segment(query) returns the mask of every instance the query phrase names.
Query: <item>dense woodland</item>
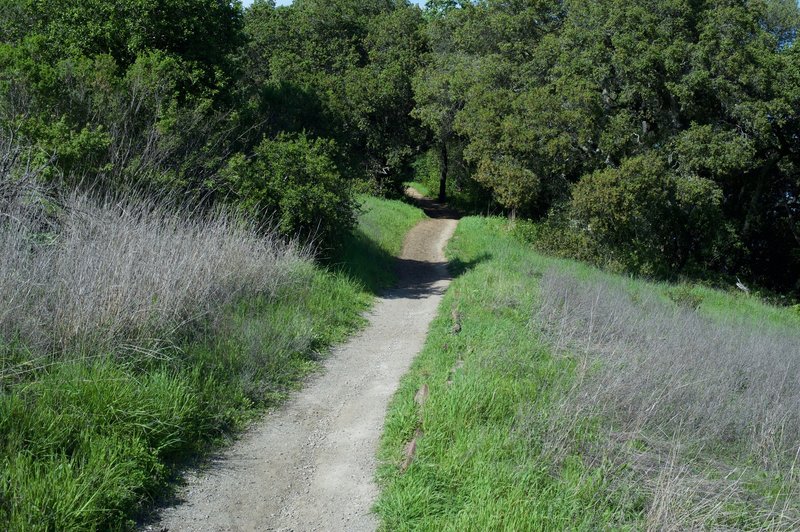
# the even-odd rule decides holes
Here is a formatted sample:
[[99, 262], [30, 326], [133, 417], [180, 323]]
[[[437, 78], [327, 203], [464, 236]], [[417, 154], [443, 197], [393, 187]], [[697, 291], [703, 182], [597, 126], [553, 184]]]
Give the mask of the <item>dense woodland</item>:
[[464, 204], [533, 221], [525, 231], [535, 245], [552, 253], [584, 259], [613, 269], [662, 278], [693, 277], [725, 282], [737, 280], [787, 295], [800, 293], [800, 55], [796, 40], [800, 17], [795, 0], [489, 0], [477, 1], [431, 0], [423, 10], [402, 0], [296, 0], [289, 8], [258, 0], [250, 8], [220, 0], [3, 0], [0, 6], [0, 119], [6, 167], [35, 169], [40, 180], [59, 190], [100, 190], [105, 194], [150, 191], [204, 209], [224, 202], [277, 227], [285, 234], [316, 238], [321, 250], [333, 249], [354, 223], [357, 193], [398, 194], [404, 180], [442, 181], [440, 194], [465, 197]]

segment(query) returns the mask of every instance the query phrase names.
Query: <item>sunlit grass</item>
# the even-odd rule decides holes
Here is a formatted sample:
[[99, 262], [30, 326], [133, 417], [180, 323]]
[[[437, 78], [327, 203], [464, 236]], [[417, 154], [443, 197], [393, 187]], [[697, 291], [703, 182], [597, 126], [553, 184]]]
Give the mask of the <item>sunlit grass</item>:
[[[556, 295], [568, 287], [553, 280], [566, 278], [589, 301], [598, 282], [634, 301], [651, 300], [664, 314], [647, 315], [645, 306], [633, 316], [665, 320], [665, 316], [687, 312], [717, 327], [747, 327], [741, 334], [758, 336], [766, 324], [780, 335], [797, 323], [790, 310], [768, 306], [747, 295], [714, 291], [702, 287], [658, 284], [611, 275], [578, 263], [541, 256], [513, 238], [504, 219], [463, 218], [447, 252], [457, 275], [446, 295], [425, 346], [391, 404], [382, 441], [380, 481], [384, 489], [376, 507], [385, 530], [502, 530], [631, 529], [675, 527], [771, 528], [790, 529], [797, 524], [797, 478], [790, 474], [791, 464], [774, 467], [749, 459], [739, 443], [731, 442], [726, 449], [710, 448], [697, 432], [681, 430], [678, 417], [653, 418], [654, 426], [632, 426], [590, 401], [598, 394], [583, 393], [606, 384], [609, 405], [616, 405], [626, 393], [664, 374], [663, 366], [642, 364], [627, 386], [616, 387], [592, 379], [603, 375], [604, 359], [579, 354], [588, 339], [585, 328], [559, 349], [552, 325], [541, 320], [543, 290]], [[714, 345], [705, 345], [691, 356], [712, 368], [715, 362]], [[430, 398], [421, 406], [414, 396], [426, 384]], [[416, 444], [412, 464], [403, 472], [411, 440]], [[626, 368], [613, 364], [614, 374], [624, 377]], [[613, 357], [618, 348], [606, 350], [604, 356]], [[645, 404], [633, 414], [647, 414]], [[684, 385], [703, 387], [690, 379]], [[722, 408], [727, 398], [718, 398]]]
[[361, 211], [356, 228], [346, 242], [339, 256], [335, 257], [335, 264], [359, 282], [364, 288], [372, 293], [376, 293], [394, 283], [395, 276], [391, 263], [393, 257], [398, 255], [402, 249], [405, 235], [410, 229], [425, 217], [424, 213], [419, 209], [403, 202], [382, 199], [370, 196], [361, 196]]
[[331, 344], [342, 341], [365, 322], [361, 314], [369, 306], [375, 290], [391, 281], [392, 259], [401, 247], [405, 233], [423, 214], [400, 202], [366, 199], [356, 239], [373, 255], [359, 255], [356, 248], [334, 267], [320, 267], [305, 251], [274, 236], [259, 234], [249, 225], [225, 217], [193, 218], [153, 205], [132, 202], [102, 204], [83, 197], [78, 211], [65, 213], [65, 222], [44, 242], [27, 238], [30, 228], [5, 224], [0, 243], [24, 261], [0, 260], [6, 274], [1, 291], [5, 311], [12, 305], [26, 312], [0, 314], [0, 530], [81, 530], [131, 528], [131, 517], [165, 489], [177, 463], [203, 453], [244, 426], [266, 407], [274, 405], [302, 383], [302, 377], [315, 370]]

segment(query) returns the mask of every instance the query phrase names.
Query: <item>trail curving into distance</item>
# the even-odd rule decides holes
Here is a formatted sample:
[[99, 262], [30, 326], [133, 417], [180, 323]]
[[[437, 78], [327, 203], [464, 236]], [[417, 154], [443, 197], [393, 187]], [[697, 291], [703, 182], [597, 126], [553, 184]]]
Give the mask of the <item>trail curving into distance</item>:
[[450, 281], [443, 249], [458, 225], [451, 213], [431, 201], [420, 200], [430, 218], [423, 220], [407, 234], [401, 257], [397, 261], [398, 287], [383, 293], [368, 316], [369, 323], [365, 330], [332, 352], [322, 371], [284, 405], [270, 414], [202, 472], [189, 475], [178, 496], [176, 505], [165, 509], [146, 530], [192, 531], [335, 530], [361, 531], [376, 529], [378, 520], [369, 512], [378, 492], [374, 479], [377, 464], [375, 456], [387, 405], [401, 378], [422, 347], [431, 321]]

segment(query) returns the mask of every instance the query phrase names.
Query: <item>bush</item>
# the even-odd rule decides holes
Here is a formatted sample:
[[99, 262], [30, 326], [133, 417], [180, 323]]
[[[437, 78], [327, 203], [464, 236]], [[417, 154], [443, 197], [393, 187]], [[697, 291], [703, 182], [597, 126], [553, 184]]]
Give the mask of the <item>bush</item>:
[[720, 266], [735, 242], [722, 214], [722, 191], [712, 181], [697, 177], [679, 177], [670, 172], [663, 160], [654, 153], [625, 160], [619, 168], [609, 168], [586, 176], [574, 187], [569, 212], [569, 217], [577, 223], [576, 229], [584, 234], [628, 270], [640, 274], [670, 277], [679, 272], [708, 269]]
[[537, 175], [512, 157], [501, 157], [495, 160], [481, 160], [478, 164], [474, 179], [491, 190], [496, 200], [503, 206], [510, 209], [515, 213], [519, 210], [530, 209], [539, 196], [541, 185], [541, 180]]
[[282, 135], [274, 139], [264, 139], [256, 149], [253, 158], [249, 160], [242, 155], [234, 156], [223, 173], [225, 178], [239, 198], [240, 205], [251, 215], [272, 218], [281, 232], [288, 236], [299, 236], [305, 240], [316, 239], [334, 247], [353, 228], [355, 221], [355, 203], [350, 184], [341, 174], [334, 161], [336, 147], [334, 141], [322, 139], [311, 139], [304, 135]]
[[527, 220], [516, 220], [513, 226], [513, 235], [519, 240], [532, 245], [538, 251], [554, 256], [565, 258], [570, 258], [583, 261], [616, 271], [621, 269], [619, 264], [612, 261], [590, 237], [587, 233], [578, 229], [578, 225], [574, 220], [570, 220], [563, 209], [554, 209], [543, 222], [534, 222]]

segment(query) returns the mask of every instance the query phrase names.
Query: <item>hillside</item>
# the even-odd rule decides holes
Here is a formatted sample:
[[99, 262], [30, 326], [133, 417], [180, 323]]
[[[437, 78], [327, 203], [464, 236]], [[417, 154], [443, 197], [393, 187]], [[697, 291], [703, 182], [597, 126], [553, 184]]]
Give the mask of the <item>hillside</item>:
[[[162, 0], [0, 0], [0, 530], [131, 529], [176, 497], [181, 474], [240, 436], [250, 426], [263, 447], [247, 455], [257, 478], [237, 476], [236, 466], [225, 483], [244, 526], [278, 525], [324, 529], [326, 515], [362, 528], [407, 529], [800, 529], [800, 351], [800, 3], [796, 0]], [[385, 405], [426, 337], [425, 346], [384, 417]], [[268, 411], [292, 428], [293, 440], [269, 424]], [[174, 514], [204, 531], [204, 515], [184, 519], [186, 504]], [[213, 519], [229, 519], [211, 494]], [[460, 222], [447, 250], [448, 270], [439, 252]], [[383, 491], [372, 512], [376, 473]], [[374, 459], [381, 430], [380, 470]], [[283, 446], [276, 459], [264, 446]]]
[[384, 489], [376, 508], [385, 530], [731, 529], [795, 529], [800, 522], [800, 491], [794, 465], [800, 431], [800, 359], [800, 314], [766, 305], [743, 293], [726, 293], [690, 285], [655, 284], [607, 274], [583, 265], [540, 255], [516, 238], [505, 219], [472, 217], [463, 219], [447, 250], [455, 278], [440, 308], [423, 351], [404, 380], [390, 408], [382, 444], [380, 481]]

